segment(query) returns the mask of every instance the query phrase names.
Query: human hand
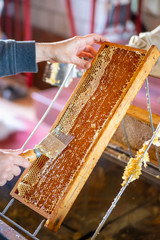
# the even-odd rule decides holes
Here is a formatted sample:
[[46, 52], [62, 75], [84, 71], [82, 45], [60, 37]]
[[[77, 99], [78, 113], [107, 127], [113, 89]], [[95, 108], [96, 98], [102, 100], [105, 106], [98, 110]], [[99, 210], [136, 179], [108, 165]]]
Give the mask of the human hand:
[[1, 149], [0, 152], [0, 186], [2, 186], [6, 184], [6, 182], [11, 180], [14, 176], [18, 176], [21, 172], [20, 166], [26, 168], [28, 168], [30, 165], [30, 163], [25, 159], [18, 155], [23, 152], [21, 151], [23, 150], [5, 150]]
[[71, 63], [76, 65], [81, 68], [85, 69], [89, 68], [91, 64], [89, 60], [88, 61], [81, 58], [86, 58], [93, 59], [97, 52], [93, 47], [92, 45], [96, 43], [101, 43], [108, 40], [107, 39], [107, 38], [103, 36], [95, 34], [89, 34], [91, 35], [82, 36], [78, 36], [62, 41], [54, 43], [36, 43], [36, 58], [37, 62], [43, 61], [47, 61], [65, 63]]

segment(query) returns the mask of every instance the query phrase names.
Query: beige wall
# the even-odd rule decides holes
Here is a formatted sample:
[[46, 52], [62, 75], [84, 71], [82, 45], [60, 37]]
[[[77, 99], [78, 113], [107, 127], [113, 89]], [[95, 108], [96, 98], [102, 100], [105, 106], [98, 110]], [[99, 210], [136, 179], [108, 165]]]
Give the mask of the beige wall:
[[153, 30], [155, 28], [159, 25], [160, 25], [160, 0], [143, 0], [142, 5], [142, 20], [144, 25], [147, 29], [149, 31]]
[[[66, 10], [65, 1], [66, 0], [31, 0], [31, 13], [32, 25], [36, 27], [51, 31], [52, 32], [59, 35], [67, 37], [71, 36], [70, 35], [70, 31], [68, 19]], [[91, 0], [71, 0], [77, 33], [79, 35], [81, 35], [88, 34], [90, 30], [90, 23], [89, 25], [91, 11], [90, 10], [90, 6]], [[95, 28], [95, 32], [100, 34], [103, 30], [106, 18], [107, 8], [106, 0], [99, 0], [97, 1], [96, 10], [96, 14], [95, 21], [96, 23]]]
[[[71, 36], [69, 23], [66, 9], [65, 0], [31, 0], [31, 13], [32, 25], [39, 28], [46, 30], [61, 36], [67, 37]], [[88, 34], [90, 31], [90, 26], [91, 4], [91, 0], [71, 0], [77, 34], [82, 35]], [[142, 5], [142, 20], [144, 24], [148, 31], [153, 29], [160, 24], [160, 0], [143, 0]], [[107, 0], [97, 0], [96, 8], [95, 27], [95, 33], [102, 33], [104, 26], [106, 22], [108, 5], [107, 4]], [[133, 3], [135, 3], [139, 0], [133, 0]]]

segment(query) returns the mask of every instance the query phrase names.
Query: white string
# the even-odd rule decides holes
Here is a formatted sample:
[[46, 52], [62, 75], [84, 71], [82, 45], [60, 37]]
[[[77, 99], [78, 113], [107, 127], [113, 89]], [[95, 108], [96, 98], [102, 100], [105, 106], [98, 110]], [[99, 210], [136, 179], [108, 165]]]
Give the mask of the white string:
[[74, 67], [74, 65], [72, 65], [68, 71], [64, 80], [57, 93], [50, 104], [46, 111], [36, 126], [30, 135], [21, 148], [23, 150], [26, 145], [27, 145], [30, 140], [41, 124], [49, 112], [52, 106], [58, 97], [62, 90], [70, 75]]

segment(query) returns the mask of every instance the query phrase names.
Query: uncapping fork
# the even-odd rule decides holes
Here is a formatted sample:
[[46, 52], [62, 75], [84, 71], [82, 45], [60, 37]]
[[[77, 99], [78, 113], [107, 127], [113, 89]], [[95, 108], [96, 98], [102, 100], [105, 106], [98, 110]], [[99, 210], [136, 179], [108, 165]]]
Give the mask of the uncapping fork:
[[26, 151], [21, 154], [20, 155], [32, 163], [33, 161], [42, 155], [44, 155], [48, 157], [49, 158], [56, 158], [74, 138], [74, 136], [72, 136], [69, 134], [65, 134], [57, 128], [56, 128], [52, 131], [37, 145], [35, 149], [31, 149]]

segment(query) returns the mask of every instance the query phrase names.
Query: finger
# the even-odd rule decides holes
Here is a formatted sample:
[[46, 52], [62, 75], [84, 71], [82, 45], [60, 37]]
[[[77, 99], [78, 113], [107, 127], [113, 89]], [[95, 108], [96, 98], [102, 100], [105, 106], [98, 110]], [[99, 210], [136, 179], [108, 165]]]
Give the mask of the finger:
[[11, 172], [12, 170], [12, 163], [10, 161], [9, 166], [7, 163], [7, 165], [4, 170], [5, 170], [5, 173]]
[[17, 149], [15, 150], [9, 150], [10, 152], [11, 153], [15, 155], [18, 155], [22, 153], [24, 151], [21, 149]]
[[7, 180], [3, 179], [4, 180], [0, 180], [0, 186], [4, 186], [6, 184]]
[[75, 57], [74, 62], [73, 60], [73, 64], [74, 64], [83, 69], [88, 69], [91, 65], [91, 63], [89, 61], [82, 59], [78, 57]]
[[97, 52], [92, 46], [87, 46], [89, 45], [85, 46], [84, 50], [82, 51], [85, 51], [93, 55], [94, 56], [96, 56]]
[[23, 152], [23, 150], [21, 149], [11, 150], [13, 149], [0, 149], [0, 151], [4, 152], [5, 153], [10, 153], [14, 155], [17, 155]]
[[91, 34], [89, 35], [84, 36], [85, 45], [86, 44], [88, 44], [101, 43], [109, 40], [105, 37], [101, 35], [95, 34]]
[[14, 164], [18, 166], [20, 166], [24, 168], [27, 168], [31, 166], [29, 165], [31, 165], [29, 161], [24, 158], [23, 158], [19, 156], [17, 156], [14, 160]]
[[13, 154], [16, 155], [18, 155], [22, 153], [23, 151], [23, 149], [15, 149], [17, 150], [13, 150]]
[[5, 179], [9, 181], [13, 179], [14, 175], [12, 173], [8, 173], [7, 177], [5, 177], [7, 178]]
[[89, 58], [93, 59], [94, 57], [92, 54], [84, 52], [82, 52], [77, 56], [81, 58], [83, 57], [84, 58]]
[[13, 165], [12, 172], [13, 175], [16, 176], [20, 175], [21, 171], [20, 167], [16, 166], [18, 165]]

